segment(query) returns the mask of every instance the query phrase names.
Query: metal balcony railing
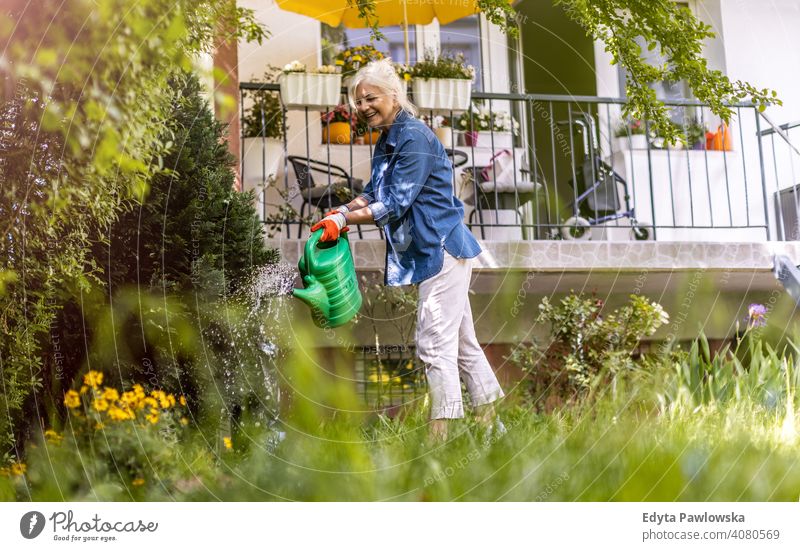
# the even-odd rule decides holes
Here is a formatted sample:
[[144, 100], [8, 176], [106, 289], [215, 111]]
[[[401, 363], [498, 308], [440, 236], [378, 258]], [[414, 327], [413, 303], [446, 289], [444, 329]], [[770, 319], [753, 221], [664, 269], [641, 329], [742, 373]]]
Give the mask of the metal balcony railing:
[[[709, 123], [708, 108], [694, 101], [668, 101], [672, 118], [682, 126], [688, 142], [679, 147], [670, 146], [652, 132], [648, 123], [621, 123], [624, 99], [475, 92], [471, 100], [496, 119], [487, 131], [479, 129], [479, 118], [452, 112], [420, 114], [441, 139], [454, 164], [453, 189], [465, 206], [465, 221], [477, 237], [490, 240], [555, 239], [702, 241], [761, 241], [785, 237], [781, 212], [768, 198], [779, 190], [777, 175], [784, 170], [782, 156], [772, 157], [778, 169], [765, 167], [765, 142], [783, 134], [762, 132], [763, 116], [750, 104], [733, 105], [734, 118], [727, 129]], [[278, 84], [240, 83], [243, 130], [241, 169], [245, 189], [255, 188], [261, 216], [272, 232], [295, 238], [307, 231], [308, 224], [324, 210], [358, 194], [369, 177], [372, 146], [370, 134], [346, 136], [341, 143], [324, 135], [318, 110], [285, 110], [280, 107]], [[360, 238], [382, 238], [377, 228], [363, 226], [357, 233]], [[703, 126], [719, 135], [708, 141]]]

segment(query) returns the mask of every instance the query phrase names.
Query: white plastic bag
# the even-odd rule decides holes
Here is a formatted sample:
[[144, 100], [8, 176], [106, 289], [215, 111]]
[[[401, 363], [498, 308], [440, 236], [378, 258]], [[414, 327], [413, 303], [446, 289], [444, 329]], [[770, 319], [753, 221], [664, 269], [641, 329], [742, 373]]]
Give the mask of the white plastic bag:
[[502, 149], [494, 154], [490, 160], [488, 165], [481, 171], [481, 187], [485, 192], [488, 188], [492, 189], [497, 189], [509, 187], [513, 189], [515, 182], [515, 170], [513, 154], [509, 149]]

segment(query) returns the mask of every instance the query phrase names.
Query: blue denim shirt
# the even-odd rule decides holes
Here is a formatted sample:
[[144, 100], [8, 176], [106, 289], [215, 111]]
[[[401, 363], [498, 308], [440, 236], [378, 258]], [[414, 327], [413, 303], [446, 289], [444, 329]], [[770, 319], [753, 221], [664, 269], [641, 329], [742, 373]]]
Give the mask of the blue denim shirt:
[[371, 178], [362, 195], [367, 199], [377, 225], [384, 231], [387, 242], [385, 284], [392, 286], [416, 284], [439, 273], [443, 266], [445, 250], [456, 258], [473, 258], [481, 252], [480, 246], [463, 222], [463, 205], [453, 192], [453, 177], [452, 164], [441, 143], [424, 123], [401, 110], [388, 131], [382, 133], [373, 153]]

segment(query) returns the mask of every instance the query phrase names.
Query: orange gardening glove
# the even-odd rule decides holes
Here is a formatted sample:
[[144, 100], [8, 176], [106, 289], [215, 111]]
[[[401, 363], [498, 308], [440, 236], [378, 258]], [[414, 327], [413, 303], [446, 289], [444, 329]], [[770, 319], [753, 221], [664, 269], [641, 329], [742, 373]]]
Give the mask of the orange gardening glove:
[[323, 233], [320, 239], [322, 241], [334, 241], [338, 239], [341, 233], [345, 233], [350, 230], [346, 225], [346, 220], [344, 215], [340, 213], [336, 213], [327, 216], [311, 227], [311, 231], [314, 232], [320, 229], [323, 229]]

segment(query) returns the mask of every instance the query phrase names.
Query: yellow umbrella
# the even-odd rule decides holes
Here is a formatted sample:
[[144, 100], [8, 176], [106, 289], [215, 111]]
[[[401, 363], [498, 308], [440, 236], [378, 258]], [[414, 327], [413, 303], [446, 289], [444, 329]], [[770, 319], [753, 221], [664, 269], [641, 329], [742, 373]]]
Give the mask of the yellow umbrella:
[[[426, 25], [436, 18], [440, 24], [446, 24], [456, 20], [479, 12], [476, 0], [461, 0], [450, 2], [435, 0], [375, 0], [375, 16], [382, 26], [402, 25], [404, 29], [404, 36], [406, 63], [410, 63], [410, 58], [407, 27], [411, 24]], [[358, 8], [348, 5], [348, 0], [276, 0], [279, 8], [308, 16], [334, 27], [342, 24], [349, 28], [362, 28], [366, 26], [365, 21], [358, 17]]]

